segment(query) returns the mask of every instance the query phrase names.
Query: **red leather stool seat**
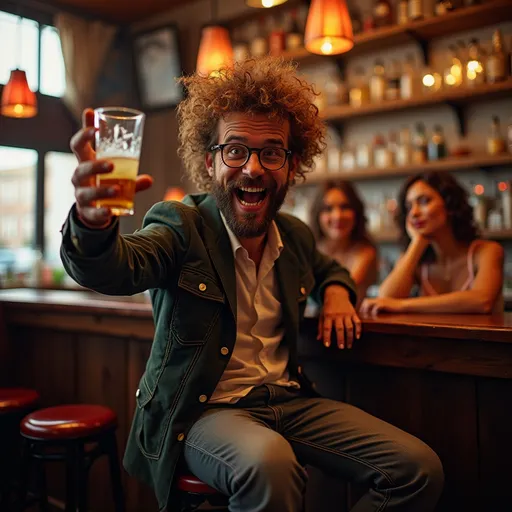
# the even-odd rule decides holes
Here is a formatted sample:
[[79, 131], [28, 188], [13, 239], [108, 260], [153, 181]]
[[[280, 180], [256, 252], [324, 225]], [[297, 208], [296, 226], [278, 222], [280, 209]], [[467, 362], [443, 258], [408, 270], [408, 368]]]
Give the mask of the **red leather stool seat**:
[[38, 410], [26, 416], [21, 423], [21, 431], [23, 435], [33, 439], [49, 440], [52, 439], [70, 439], [89, 436], [97, 434], [106, 429], [117, 425], [117, 418], [115, 413], [109, 408], [97, 405], [76, 405], [65, 405], [46, 408]]
[[26, 409], [34, 405], [39, 399], [39, 395], [35, 390], [20, 388], [0, 388], [0, 414]]
[[177, 483], [178, 489], [184, 492], [204, 495], [219, 494], [219, 491], [209, 486], [193, 475], [191, 474], [184, 474], [178, 476], [178, 481]]

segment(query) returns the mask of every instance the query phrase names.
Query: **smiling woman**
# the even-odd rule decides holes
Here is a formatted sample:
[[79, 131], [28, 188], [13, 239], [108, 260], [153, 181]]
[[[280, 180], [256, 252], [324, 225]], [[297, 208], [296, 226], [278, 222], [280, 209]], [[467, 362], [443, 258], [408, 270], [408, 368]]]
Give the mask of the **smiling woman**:
[[[366, 300], [361, 307], [364, 312], [482, 313], [503, 312], [503, 299], [502, 295], [504, 252], [502, 246], [495, 242], [479, 239], [466, 193], [459, 183], [447, 173], [428, 172], [419, 174], [408, 179], [400, 192], [398, 222], [406, 248], [390, 275], [384, 280], [379, 291], [379, 298]], [[420, 297], [408, 298], [414, 284], [418, 285]]]

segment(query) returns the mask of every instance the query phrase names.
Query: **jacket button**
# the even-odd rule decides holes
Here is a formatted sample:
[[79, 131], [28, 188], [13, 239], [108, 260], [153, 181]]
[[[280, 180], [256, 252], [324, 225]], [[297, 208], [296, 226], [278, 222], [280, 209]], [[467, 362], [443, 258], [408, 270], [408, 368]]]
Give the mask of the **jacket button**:
[[137, 398], [140, 396], [140, 389], [137, 389], [135, 395]]
[[180, 442], [184, 440], [185, 439], [185, 435], [184, 433], [180, 433], [179, 435], [178, 433], [177, 440]]
[[203, 292], [207, 289], [207, 287], [205, 283], [200, 283], [199, 286], [199, 290]]
[[229, 349], [225, 346], [220, 349], [221, 354], [225, 356], [229, 354]]
[[306, 294], [306, 289], [305, 287], [301, 287], [300, 290], [301, 294], [304, 295]]
[[207, 401], [207, 396], [203, 394], [199, 396], [199, 402], [203, 403]]

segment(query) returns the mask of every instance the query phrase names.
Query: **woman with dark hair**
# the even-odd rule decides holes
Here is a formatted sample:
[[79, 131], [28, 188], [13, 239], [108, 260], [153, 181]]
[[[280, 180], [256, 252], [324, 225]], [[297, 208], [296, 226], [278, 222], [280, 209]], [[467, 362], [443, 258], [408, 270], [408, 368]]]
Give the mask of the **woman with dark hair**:
[[[504, 252], [502, 246], [495, 242], [479, 239], [466, 191], [453, 177], [446, 173], [427, 172], [418, 174], [408, 179], [402, 189], [399, 198], [397, 222], [401, 231], [404, 250], [393, 270], [380, 286], [379, 298], [365, 300], [360, 310], [365, 313], [391, 312], [446, 313], [490, 313], [504, 310], [502, 296]], [[415, 282], [419, 287], [419, 297], [408, 298]]]
[[343, 180], [334, 180], [326, 183], [314, 201], [311, 213], [311, 221], [312, 229], [316, 237], [318, 250], [335, 259], [349, 271], [358, 288], [358, 301], [365, 297], [368, 286], [375, 282], [377, 275], [377, 255], [375, 247], [366, 230], [366, 220], [363, 203], [351, 183]]

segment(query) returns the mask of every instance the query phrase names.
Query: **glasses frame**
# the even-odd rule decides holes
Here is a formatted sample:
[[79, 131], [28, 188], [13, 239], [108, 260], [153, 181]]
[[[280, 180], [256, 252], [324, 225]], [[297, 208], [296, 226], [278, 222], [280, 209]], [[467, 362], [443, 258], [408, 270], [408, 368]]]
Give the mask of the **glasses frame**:
[[[292, 150], [279, 147], [269, 146], [261, 148], [250, 148], [244, 144], [235, 142], [230, 142], [232, 143], [218, 144], [214, 145], [209, 148], [211, 152], [218, 150], [220, 150], [221, 157], [222, 161], [227, 167], [234, 168], [240, 168], [246, 165], [249, 160], [254, 152], [258, 154], [258, 160], [262, 168], [270, 172], [275, 172], [281, 170], [286, 164], [289, 158], [292, 154]], [[236, 145], [245, 147], [248, 151], [248, 155], [244, 163], [239, 165], [234, 166], [229, 164], [224, 160], [223, 152], [223, 148], [230, 145]], [[270, 169], [264, 166], [261, 160], [260, 153], [266, 149], [278, 149], [284, 151], [286, 154], [283, 164], [278, 168], [274, 169]]]

